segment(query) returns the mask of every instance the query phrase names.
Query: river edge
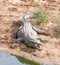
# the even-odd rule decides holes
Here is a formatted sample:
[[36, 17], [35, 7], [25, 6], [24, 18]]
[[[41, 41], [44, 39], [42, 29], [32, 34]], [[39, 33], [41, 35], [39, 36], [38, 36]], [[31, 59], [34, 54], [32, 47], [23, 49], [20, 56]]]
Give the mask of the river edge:
[[5, 52], [11, 54], [17, 55], [25, 58], [32, 61], [36, 62], [40, 64], [47, 65], [54, 65], [56, 64], [47, 59], [43, 59], [32, 55], [28, 53], [24, 52], [20, 50], [7, 48], [1, 47], [0, 48], [0, 52]]

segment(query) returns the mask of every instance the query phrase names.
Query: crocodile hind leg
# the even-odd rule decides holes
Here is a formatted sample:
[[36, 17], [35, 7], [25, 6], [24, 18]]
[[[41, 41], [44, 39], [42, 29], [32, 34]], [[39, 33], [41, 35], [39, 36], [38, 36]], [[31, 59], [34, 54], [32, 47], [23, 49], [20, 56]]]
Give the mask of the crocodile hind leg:
[[49, 35], [49, 33], [45, 30], [42, 29], [38, 29], [34, 27], [33, 28], [38, 34]]

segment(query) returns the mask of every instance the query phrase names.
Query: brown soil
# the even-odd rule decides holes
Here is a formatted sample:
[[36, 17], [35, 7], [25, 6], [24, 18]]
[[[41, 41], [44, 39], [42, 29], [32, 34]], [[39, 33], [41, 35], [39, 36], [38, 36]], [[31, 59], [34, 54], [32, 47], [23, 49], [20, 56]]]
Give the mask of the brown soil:
[[[23, 1], [25, 0], [0, 0], [0, 50], [3, 50], [7, 52], [12, 53], [26, 57], [29, 57], [29, 59], [34, 60], [38, 62], [42, 61], [40, 60], [46, 61], [50, 61], [52, 63], [56, 64], [60, 64], [60, 38], [56, 38], [55, 36], [54, 29], [56, 28], [57, 24], [56, 25], [57, 20], [55, 20], [52, 18], [50, 17], [53, 16], [56, 18], [59, 16], [60, 12], [60, 2], [58, 0], [54, 1], [56, 0], [46, 0], [42, 1], [42, 0], [41, 1], [37, 0], [30, 0], [32, 1], [27, 0]], [[15, 31], [19, 26], [19, 22], [18, 21], [20, 16], [25, 13], [35, 11], [35, 7], [39, 6], [42, 7], [43, 10], [49, 13], [49, 22], [45, 24], [42, 24], [37, 27], [41, 28], [42, 26], [42, 28], [47, 30], [48, 32], [49, 30], [50, 36], [48, 36], [40, 35], [41, 39], [44, 40], [46, 41], [44, 42], [42, 47], [41, 45], [41, 50], [34, 49], [27, 47], [23, 44], [22, 44], [19, 46], [12, 37], [12, 36]]]

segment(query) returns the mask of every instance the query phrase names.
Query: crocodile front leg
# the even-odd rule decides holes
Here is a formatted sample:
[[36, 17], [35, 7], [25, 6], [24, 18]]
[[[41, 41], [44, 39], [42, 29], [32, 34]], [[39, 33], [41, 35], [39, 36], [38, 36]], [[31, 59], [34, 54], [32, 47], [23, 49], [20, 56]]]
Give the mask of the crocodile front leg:
[[19, 44], [24, 42], [23, 38], [20, 38], [16, 39], [16, 42]]
[[20, 26], [15, 32], [13, 35], [13, 38], [18, 38], [18, 34], [17, 36], [18, 32], [22, 29], [22, 26]]

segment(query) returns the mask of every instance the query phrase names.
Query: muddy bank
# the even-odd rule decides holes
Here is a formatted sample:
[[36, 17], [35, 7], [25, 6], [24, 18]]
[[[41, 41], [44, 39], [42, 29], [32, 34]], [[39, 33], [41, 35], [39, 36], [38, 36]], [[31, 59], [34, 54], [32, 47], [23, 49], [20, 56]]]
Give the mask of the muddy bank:
[[[50, 58], [49, 57], [43, 57], [42, 55], [40, 58], [39, 56], [36, 56], [37, 54], [40, 55], [39, 52], [41, 52], [41, 51], [38, 51], [36, 50], [36, 52], [34, 53], [34, 54], [31, 54], [31, 53], [26, 53], [26, 52], [24, 52], [20, 49], [19, 48], [11, 49], [11, 48], [9, 48], [9, 47], [5, 46], [4, 47], [2, 46], [2, 47], [0, 47], [0, 52], [6, 52], [11, 54], [14, 54], [29, 59], [29, 60], [32, 60], [39, 63], [43, 63], [45, 65], [47, 64], [47, 65], [55, 65], [56, 64], [57, 65], [58, 64], [59, 65], [60, 63], [59, 63], [59, 60], [57, 60], [58, 58], [55, 57], [55, 58], [51, 57]], [[35, 53], [37, 53], [36, 55]], [[31, 50], [31, 49], [30, 50]], [[33, 49], [32, 49], [33, 50]], [[54, 61], [53, 61], [54, 60]], [[56, 61], [57, 60], [57, 61]], [[57, 62], [58, 61], [58, 62]]]

